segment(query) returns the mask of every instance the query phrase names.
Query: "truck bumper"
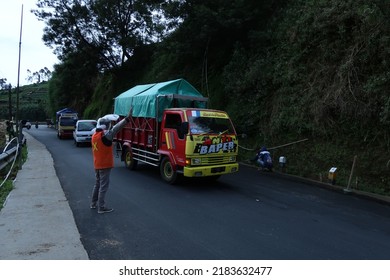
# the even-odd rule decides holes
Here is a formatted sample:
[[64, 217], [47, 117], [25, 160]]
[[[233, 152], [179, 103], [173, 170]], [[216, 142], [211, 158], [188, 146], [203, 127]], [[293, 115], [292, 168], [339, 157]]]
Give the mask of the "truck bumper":
[[238, 162], [233, 164], [219, 165], [208, 166], [186, 167], [184, 167], [183, 173], [185, 177], [200, 177], [211, 176], [227, 174], [233, 173], [238, 171], [239, 170], [239, 166]]
[[61, 138], [73, 138], [73, 130], [60, 130], [59, 129], [58, 134], [60, 137]]
[[59, 132], [62, 134], [60, 135], [67, 136], [68, 137], [73, 136], [73, 131], [71, 130], [66, 130]]

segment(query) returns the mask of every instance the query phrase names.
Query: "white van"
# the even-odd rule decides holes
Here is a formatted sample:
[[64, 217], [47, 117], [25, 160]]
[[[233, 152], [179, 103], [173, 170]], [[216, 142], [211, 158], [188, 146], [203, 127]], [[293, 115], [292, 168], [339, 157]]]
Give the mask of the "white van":
[[97, 120], [78, 120], [76, 123], [74, 132], [73, 133], [74, 142], [77, 147], [82, 143], [91, 143], [91, 139], [94, 132], [97, 124]]

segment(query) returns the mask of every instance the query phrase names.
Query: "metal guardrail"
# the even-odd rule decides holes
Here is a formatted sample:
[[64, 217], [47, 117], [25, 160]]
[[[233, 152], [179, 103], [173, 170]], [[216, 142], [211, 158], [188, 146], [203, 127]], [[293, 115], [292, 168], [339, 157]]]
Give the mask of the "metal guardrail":
[[[16, 136], [15, 138], [11, 139], [4, 149], [0, 155], [0, 170], [4, 169], [6, 167], [12, 162], [12, 165], [8, 173], [3, 180], [0, 185], [0, 189], [1, 188], [9, 176], [15, 163], [17, 157], [20, 151], [20, 145], [19, 140]], [[23, 138], [22, 143], [24, 143], [25, 142], [24, 135], [22, 135]]]
[[15, 156], [16, 156], [18, 149], [17, 147], [13, 147], [6, 151], [1, 154], [0, 155], [0, 170], [4, 169], [7, 165], [13, 161]]

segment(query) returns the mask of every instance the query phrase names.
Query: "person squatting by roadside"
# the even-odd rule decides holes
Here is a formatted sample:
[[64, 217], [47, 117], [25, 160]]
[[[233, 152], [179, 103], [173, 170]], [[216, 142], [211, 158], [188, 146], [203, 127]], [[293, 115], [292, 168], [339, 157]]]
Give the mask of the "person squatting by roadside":
[[272, 171], [273, 165], [272, 159], [270, 154], [266, 147], [262, 147], [254, 159], [262, 170], [266, 169], [267, 170]]
[[120, 117], [117, 115], [106, 115], [98, 120], [95, 132], [92, 137], [91, 143], [92, 147], [93, 159], [96, 180], [93, 188], [90, 208], [94, 209], [98, 208], [98, 213], [100, 214], [112, 212], [114, 209], [106, 207], [105, 202], [105, 197], [109, 187], [110, 174], [111, 170], [114, 166], [113, 145], [113, 137], [130, 121], [129, 119], [132, 115], [132, 108], [131, 108], [128, 115], [122, 120], [112, 127], [111, 126], [111, 121], [115, 121]]

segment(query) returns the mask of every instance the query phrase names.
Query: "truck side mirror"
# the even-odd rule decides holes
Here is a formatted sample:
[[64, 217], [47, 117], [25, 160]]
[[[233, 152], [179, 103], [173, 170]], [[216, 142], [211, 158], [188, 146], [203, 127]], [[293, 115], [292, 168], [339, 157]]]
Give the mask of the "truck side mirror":
[[178, 130], [178, 134], [179, 138], [183, 139], [185, 134], [189, 133], [188, 132], [189, 127], [189, 123], [187, 122], [182, 122], [180, 125], [180, 126]]

